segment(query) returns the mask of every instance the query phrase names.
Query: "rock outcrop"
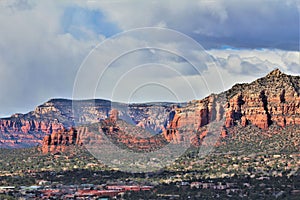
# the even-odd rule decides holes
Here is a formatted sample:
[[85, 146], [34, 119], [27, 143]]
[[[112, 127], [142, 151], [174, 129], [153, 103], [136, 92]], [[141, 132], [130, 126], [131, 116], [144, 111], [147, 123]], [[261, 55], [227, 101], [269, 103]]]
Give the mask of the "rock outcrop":
[[70, 130], [64, 129], [52, 132], [52, 134], [48, 135], [45, 136], [42, 143], [42, 148], [41, 148], [43, 153], [47, 153], [51, 152], [52, 153], [60, 151], [64, 151], [68, 146], [81, 145], [82, 145], [82, 141], [81, 141], [76, 129], [72, 128], [68, 129]]
[[282, 127], [289, 125], [300, 125], [300, 77], [289, 76], [281, 72], [277, 69], [268, 74], [266, 77], [259, 79], [250, 84], [237, 85], [227, 92], [227, 95], [230, 96], [226, 109], [226, 120], [225, 127], [231, 127], [238, 123], [244, 126], [251, 124], [256, 126], [264, 130], [268, 129], [270, 125], [275, 124]]
[[[237, 125], [245, 126], [249, 125], [259, 127], [262, 131], [267, 130], [273, 124], [284, 128], [286, 125], [300, 125], [300, 77], [287, 75], [276, 69], [270, 73], [265, 77], [259, 79], [249, 84], [236, 84], [232, 89], [217, 95], [213, 94], [203, 100], [190, 102], [185, 108], [176, 109], [175, 114], [171, 121], [163, 133], [166, 139], [177, 143], [185, 139], [190, 139], [194, 145], [200, 145], [208, 133], [212, 132], [210, 129], [212, 123], [217, 123], [222, 121], [223, 124], [218, 124], [219, 131], [222, 137], [226, 137], [228, 129]], [[187, 135], [184, 139], [182, 135]]]
[[116, 145], [122, 148], [126, 148], [135, 151], [140, 152], [138, 151], [148, 152], [163, 147], [167, 142], [164, 137], [160, 134], [153, 135], [153, 134], [138, 126], [129, 124], [123, 120], [119, 119], [119, 111], [113, 109], [110, 113], [109, 117], [101, 122], [100, 130], [99, 131], [103, 133], [108, 139]]
[[99, 121], [107, 118], [113, 105], [120, 108], [120, 116], [128, 121], [143, 127], [155, 130], [156, 132], [160, 131], [164, 122], [166, 114], [171, 104], [165, 103], [133, 104], [129, 105], [118, 103], [113, 103], [109, 101], [96, 99], [92, 100], [77, 100], [73, 101], [64, 99], [53, 99], [39, 106], [33, 111], [26, 114], [17, 114], [13, 115], [9, 118], [4, 118], [0, 119], [0, 147], [11, 147], [16, 148], [34, 146], [41, 144], [42, 141], [45, 136], [64, 129], [68, 129], [75, 126], [86, 125], [99, 122]]
[[33, 132], [50, 133], [54, 132], [52, 131], [57, 131], [63, 128], [63, 124], [55, 120], [53, 121], [44, 120], [46, 121], [41, 121], [34, 119], [25, 119], [13, 118], [11, 119], [1, 119], [0, 122], [0, 131], [3, 132], [12, 133], [16, 132], [26, 134]]
[[[225, 118], [224, 113], [225, 111], [223, 106], [224, 100], [219, 98], [218, 95], [213, 94], [202, 100], [196, 100], [189, 102], [187, 106], [181, 108], [177, 108], [172, 112], [174, 112], [174, 116], [166, 128], [163, 132], [164, 137], [166, 138], [168, 142], [178, 143], [190, 141], [194, 146], [199, 146], [210, 131], [209, 125], [213, 122], [219, 122], [224, 121]], [[222, 133], [224, 137], [226, 134], [223, 129], [223, 125], [221, 125], [217, 131]]]
[[139, 151], [148, 152], [153, 150], [164, 146], [167, 142], [161, 134], [153, 135], [144, 129], [134, 125], [129, 124], [123, 120], [119, 119], [119, 111], [113, 108], [109, 113], [109, 115], [106, 119], [102, 120], [98, 123], [96, 123], [89, 125], [83, 125], [76, 128], [78, 129], [72, 128], [69, 130], [64, 129], [53, 133], [44, 137], [42, 144], [41, 151], [44, 153], [54, 153], [60, 151], [64, 151], [70, 146], [79, 146], [84, 145], [88, 148], [98, 148], [105, 143], [110, 142], [122, 148], [126, 148], [135, 151]]

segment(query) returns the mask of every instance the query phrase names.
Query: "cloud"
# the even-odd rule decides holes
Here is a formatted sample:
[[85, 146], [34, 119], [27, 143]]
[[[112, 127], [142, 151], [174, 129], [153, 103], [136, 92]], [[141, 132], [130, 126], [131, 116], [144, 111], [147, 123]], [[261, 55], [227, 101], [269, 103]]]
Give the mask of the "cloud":
[[284, 72], [293, 74], [300, 72], [300, 55], [299, 51], [287, 51], [275, 49], [263, 49], [259, 50], [245, 49], [238, 50], [232, 49], [223, 49], [221, 50], [209, 50], [208, 53], [214, 56], [216, 60], [220, 63], [220, 66], [229, 72], [233, 74], [244, 75], [259, 76], [263, 75], [267, 73], [275, 68], [279, 68]]
[[69, 33], [73, 35], [77, 39], [88, 39], [96, 36], [92, 36], [99, 34], [106, 36], [110, 36], [119, 32], [118, 27], [113, 24], [108, 22], [105, 18], [100, 10], [95, 10], [77, 6], [76, 5], [72, 5], [65, 8], [63, 12], [62, 20], [62, 24], [64, 31]]
[[127, 0], [120, 2], [120, 1], [109, 3], [94, 2], [89, 4], [90, 7], [98, 7], [105, 15], [110, 20], [115, 23], [123, 30], [140, 27], [151, 26], [162, 26], [174, 29], [182, 32], [194, 38], [198, 41], [206, 48], [219, 48], [224, 44], [236, 47], [245, 48], [278, 48], [288, 50], [299, 50], [299, 10], [297, 0], [288, 1], [274, 0], [276, 1], [247, 0], [242, 2], [234, 0], [206, 1], [175, 1], [171, 0], [163, 1], [131, 1]]
[[[88, 61], [87, 66], [95, 66], [89, 70], [83, 69], [83, 79], [79, 81], [82, 93], [78, 97], [103, 97], [117, 101], [127, 101], [130, 95], [137, 87], [148, 83], [157, 82], [170, 88], [178, 94], [182, 99], [187, 100], [197, 98], [199, 99], [210, 93], [217, 93], [229, 88], [237, 82], [250, 82], [257, 78], [265, 75], [275, 68], [281, 68], [284, 72], [288, 73], [292, 72], [291, 67], [299, 66], [297, 59], [299, 56], [299, 52], [274, 49], [220, 49], [218, 50], [214, 49], [206, 51], [180, 39], [177, 43], [172, 42], [176, 36], [169, 34], [167, 40], [164, 34], [159, 34], [149, 33], [150, 30], [146, 30], [147, 35], [141, 29], [137, 33], [133, 31], [133, 35], [129, 33], [122, 36], [110, 39], [110, 42], [103, 44]], [[156, 98], [161, 98], [158, 94], [149, 89], [148, 96], [152, 96], [151, 101]], [[103, 72], [99, 66], [106, 66], [110, 63], [108, 68]], [[188, 54], [190, 59], [185, 60], [182, 52]], [[99, 80], [98, 88], [92, 88], [92, 86]], [[188, 88], [188, 85], [192, 85], [192, 90]], [[199, 67], [194, 69], [192, 64]], [[155, 49], [152, 47], [159, 47], [162, 49]], [[110, 62], [112, 58], [114, 59], [112, 63]], [[85, 88], [90, 88], [90, 92]], [[85, 77], [89, 77], [87, 81]]]
[[[147, 34], [135, 34], [120, 38], [115, 37], [110, 40], [115, 46], [107, 46], [103, 49], [99, 48], [98, 55], [86, 62], [96, 67], [90, 71], [94, 74], [86, 74], [88, 78], [81, 88], [89, 88], [91, 83], [99, 78], [101, 69], [111, 57], [116, 58], [107, 72], [107, 78], [100, 84], [105, 90], [96, 90], [98, 97], [110, 98], [114, 84], [118, 82], [119, 78], [134, 67], [141, 66], [128, 74], [120, 81], [114, 97], [118, 99], [125, 97], [127, 92], [142, 84], [155, 81], [176, 91], [182, 99], [201, 98], [212, 92], [218, 92], [228, 88], [236, 82], [247, 82], [265, 74], [274, 68], [279, 66], [283, 71], [296, 74], [300, 73], [299, 58], [299, 16], [295, 1], [247, 1], [239, 2], [230, 0], [226, 1], [116, 1], [35, 1], [1, 1], [0, 6], [0, 115], [7, 115], [17, 112], [25, 112], [33, 109], [36, 105], [55, 97], [72, 97], [73, 87], [76, 75], [83, 60], [94, 47], [117, 32], [139, 27], [152, 26], [171, 28], [193, 37], [193, 42], [186, 42], [176, 35], [152, 32]], [[164, 96], [155, 92], [158, 86], [154, 85], [152, 89], [146, 86], [150, 94], [144, 95], [146, 101]], [[120, 53], [142, 46], [150, 48], [129, 52], [120, 57]], [[193, 86], [197, 93], [196, 98], [189, 85]], [[218, 49], [227, 45], [235, 49]], [[199, 43], [209, 50], [205, 53]], [[193, 66], [198, 66], [199, 73]], [[144, 94], [141, 89], [138, 94]], [[83, 95], [87, 98], [94, 96]], [[150, 66], [146, 63], [155, 63]]]
[[66, 5], [49, 1], [7, 1], [11, 3], [3, 4], [1, 1], [0, 12], [0, 22], [1, 26], [0, 37], [0, 105], [0, 112], [5, 115], [15, 112], [24, 112], [33, 109], [36, 105], [54, 97], [70, 97], [72, 93], [72, 88], [74, 80], [78, 67], [84, 58], [94, 45], [105, 38], [99, 34], [92, 34], [88, 40], [80, 40], [70, 33], [64, 31], [61, 21], [64, 11]]
[[[81, 67], [77, 77], [75, 85], [76, 91], [74, 97], [77, 98], [107, 98], [111, 99], [114, 94], [115, 101], [125, 101], [132, 92], [138, 86], [152, 82], [156, 82], [167, 86], [177, 91], [179, 87], [174, 87], [174, 85], [184, 84], [190, 84], [186, 80], [188, 76], [193, 76], [198, 75], [198, 80], [201, 81], [201, 73], [208, 69], [209, 62], [214, 62], [210, 55], [205, 52], [199, 44], [190, 38], [183, 35], [177, 32], [166, 29], [146, 28], [129, 31], [115, 37], [111, 38], [98, 46], [92, 53]], [[179, 95], [187, 99], [192, 96], [186, 94], [187, 89], [180, 91], [186, 95]], [[156, 93], [148, 93], [154, 98], [162, 98]], [[114, 92], [116, 84], [120, 92], [116, 96]], [[175, 80], [181, 80], [175, 83]], [[97, 84], [100, 87], [96, 88]]]
[[282, 56], [281, 60], [286, 67], [287, 65], [287, 69], [292, 72], [296, 73], [300, 73], [300, 52], [283, 52], [281, 58]]
[[276, 66], [276, 64], [273, 64], [267, 61], [263, 61], [256, 57], [246, 58], [242, 58], [237, 54], [230, 54], [226, 59], [222, 58], [219, 58], [219, 62], [220, 62], [222, 67], [226, 68], [229, 72], [235, 74], [254, 75], [265, 73]]

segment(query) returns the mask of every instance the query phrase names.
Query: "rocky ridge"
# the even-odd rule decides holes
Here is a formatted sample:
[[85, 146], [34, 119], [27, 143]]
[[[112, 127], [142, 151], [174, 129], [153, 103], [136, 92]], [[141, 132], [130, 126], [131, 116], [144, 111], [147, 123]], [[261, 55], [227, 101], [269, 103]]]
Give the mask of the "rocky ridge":
[[84, 145], [92, 148], [93, 146], [98, 148], [105, 143], [109, 145], [107, 141], [111, 142], [121, 148], [139, 152], [141, 151], [148, 152], [161, 147], [168, 143], [165, 139], [162, 134], [158, 134], [154, 135], [143, 128], [139, 127], [139, 124], [135, 125], [132, 125], [123, 120], [119, 118], [119, 111], [114, 109], [113, 108], [106, 119], [102, 119], [100, 122], [88, 125], [83, 125], [76, 128], [64, 129], [52, 132], [52, 134], [45, 136], [42, 143], [41, 151], [44, 153], [53, 153], [61, 151], [65, 151], [68, 147], [73, 146], [80, 146]]
[[264, 130], [268, 129], [270, 125], [275, 124], [281, 127], [284, 127], [288, 125], [300, 125], [300, 77], [287, 75], [276, 69], [268, 74], [267, 76], [259, 79], [249, 84], [236, 85], [230, 90], [226, 92], [226, 95], [230, 97], [226, 107], [226, 121], [225, 126], [228, 127], [234, 126], [236, 123], [240, 123], [244, 126], [251, 124], [256, 126]]
[[[262, 132], [267, 131], [271, 125], [277, 126], [283, 128], [290, 125], [300, 125], [300, 99], [299, 95], [300, 81], [300, 77], [286, 75], [277, 69], [266, 76], [248, 84], [238, 84], [234, 86], [229, 90], [220, 94], [213, 94], [201, 100], [196, 100], [189, 102], [184, 106], [180, 107], [173, 105], [169, 108], [168, 116], [165, 119], [165, 125], [161, 127], [163, 138], [155, 139], [145, 133], [144, 129], [136, 129], [125, 123], [120, 126], [120, 121], [116, 120], [106, 120], [102, 129], [109, 137], [117, 143], [135, 149], [140, 149], [149, 150], [153, 146], [159, 147], [167, 142], [178, 143], [189, 141], [195, 146], [206, 144], [205, 138], [214, 132], [222, 137], [226, 137], [230, 131], [236, 131], [236, 126], [241, 127], [251, 126], [258, 127]], [[145, 118], [135, 125], [145, 128], [144, 124], [148, 124]], [[136, 111], [139, 117], [143, 107], [139, 107]], [[133, 136], [132, 132], [139, 132], [143, 137], [137, 135]]]
[[[119, 125], [113, 125], [111, 130], [105, 132], [103, 127], [98, 129], [113, 137], [116, 141], [121, 143], [128, 147], [138, 149], [137, 145], [146, 149], [155, 143], [163, 144], [166, 140], [168, 142], [179, 143], [185, 141], [190, 141], [193, 145], [198, 146], [205, 143], [205, 138], [214, 132], [219, 134], [223, 137], [230, 133], [230, 130], [238, 125], [239, 127], [252, 126], [258, 127], [262, 131], [267, 131], [271, 125], [283, 128], [290, 125], [300, 125], [300, 77], [287, 75], [276, 69], [265, 76], [251, 83], [234, 85], [231, 89], [220, 94], [213, 94], [201, 100], [194, 100], [180, 106], [171, 103], [133, 104], [129, 105], [114, 103], [113, 104], [118, 110], [120, 120], [116, 120]], [[12, 146], [23, 143], [29, 146], [33, 144], [41, 143], [43, 136], [51, 134], [51, 138], [57, 138], [56, 134], [68, 135], [66, 130], [75, 125], [79, 125], [78, 132], [82, 140], [89, 133], [94, 132], [87, 126], [82, 126], [109, 119], [109, 113], [113, 108], [111, 102], [103, 100], [94, 100], [76, 101], [72, 108], [72, 100], [54, 99], [38, 107], [34, 111], [24, 115], [20, 114], [15, 115], [7, 119], [0, 119], [0, 135], [3, 139], [0, 142], [7, 144], [10, 140], [14, 143]], [[145, 129], [153, 130], [157, 134], [163, 136], [158, 140], [150, 136], [146, 137], [134, 136], [129, 132], [138, 132], [147, 134]], [[80, 142], [71, 143], [63, 140], [58, 145], [72, 144], [77, 146]], [[42, 144], [55, 145], [54, 143], [49, 142], [49, 135], [47, 139]], [[78, 113], [77, 117], [72, 115], [72, 109]], [[49, 145], [48, 151], [52, 148]]]
[[[227, 91], [217, 95], [213, 94], [202, 100], [197, 100], [190, 102], [185, 108], [176, 109], [174, 116], [167, 128], [163, 133], [168, 141], [173, 141], [178, 142], [183, 140], [181, 132], [189, 132], [189, 136], [184, 138], [191, 140], [194, 145], [200, 145], [204, 138], [210, 131], [210, 124], [219, 122], [218, 129], [212, 131], [219, 131], [222, 137], [226, 136], [231, 128], [237, 125], [248, 126], [254, 126], [259, 127], [262, 131], [267, 130], [272, 125], [279, 126], [283, 128], [289, 125], [300, 125], [300, 77], [287, 75], [276, 69], [266, 76], [248, 84], [237, 84]], [[191, 126], [188, 131], [185, 129], [189, 126]]]
[[129, 123], [153, 130], [157, 132], [161, 131], [162, 126], [165, 122], [165, 119], [170, 109], [170, 103], [159, 103], [137, 104], [132, 104], [128, 105], [119, 103], [115, 103], [105, 100], [96, 99], [92, 100], [81, 100], [53, 99], [39, 106], [33, 111], [26, 114], [15, 114], [8, 118], [4, 118], [0, 119], [0, 147], [11, 147], [16, 148], [33, 146], [41, 144], [44, 136], [59, 132], [62, 130], [77, 126], [90, 124], [99, 122], [101, 120], [106, 119], [109, 115], [110, 110], [114, 107], [118, 107], [120, 111], [120, 117]]

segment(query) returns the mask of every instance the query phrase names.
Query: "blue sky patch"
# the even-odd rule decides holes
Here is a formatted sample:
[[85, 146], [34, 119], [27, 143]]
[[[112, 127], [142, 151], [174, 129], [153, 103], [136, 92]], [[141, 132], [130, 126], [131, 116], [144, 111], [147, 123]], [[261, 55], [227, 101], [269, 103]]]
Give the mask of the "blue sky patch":
[[220, 48], [220, 49], [225, 50], [241, 50], [241, 48], [234, 47], [229, 45], [222, 45]]
[[98, 34], [104, 35], [105, 37], [109, 37], [121, 31], [119, 29], [115, 24], [109, 22], [100, 10], [91, 10], [91, 9], [72, 6], [65, 9], [62, 19], [62, 25], [64, 33], [69, 33], [78, 39], [89, 39], [89, 35], [88, 32], [92, 32]]

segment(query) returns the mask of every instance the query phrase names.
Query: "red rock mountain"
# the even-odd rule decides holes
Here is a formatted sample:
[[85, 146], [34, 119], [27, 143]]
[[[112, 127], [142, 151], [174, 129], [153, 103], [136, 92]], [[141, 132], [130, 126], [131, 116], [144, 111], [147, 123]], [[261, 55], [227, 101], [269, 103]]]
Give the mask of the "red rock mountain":
[[137, 125], [132, 125], [128, 123], [123, 120], [119, 119], [119, 111], [114, 109], [113, 108], [106, 119], [100, 121], [100, 123], [96, 123], [88, 125], [83, 125], [76, 128], [78, 129], [70, 128], [69, 130], [65, 129], [53, 132], [53, 133], [44, 137], [42, 144], [41, 151], [44, 153], [53, 153], [61, 151], [65, 151], [69, 146], [79, 146], [84, 145], [99, 146], [107, 141], [107, 138], [111, 142], [123, 148], [128, 148], [132, 150], [139, 151], [151, 151], [155, 149], [159, 148], [166, 144], [166, 141], [162, 134], [154, 135], [142, 128]]
[[28, 147], [42, 144], [43, 138], [47, 135], [58, 132], [65, 129], [67, 130], [75, 126], [94, 123], [107, 118], [112, 107], [118, 107], [120, 110], [120, 117], [133, 124], [137, 124], [140, 126], [151, 129], [157, 132], [161, 129], [161, 124], [163, 124], [170, 110], [172, 104], [168, 103], [156, 103], [134, 104], [128, 105], [99, 99], [85, 100], [53, 99], [39, 106], [33, 111], [26, 114], [15, 114], [8, 118], [0, 118], [0, 147], [8, 148], [12, 147], [13, 148]]
[[250, 84], [246, 84], [236, 85], [226, 93], [230, 97], [226, 107], [226, 127], [230, 127], [240, 122], [244, 127], [245, 125], [252, 124], [262, 129], [268, 129], [269, 125], [275, 124], [284, 127], [288, 125], [300, 125], [300, 77], [286, 75], [277, 69], [268, 74], [266, 77], [259, 79]]
[[[70, 136], [77, 131], [73, 129], [69, 130], [71, 126], [90, 124], [102, 120], [109, 119], [109, 113], [113, 107], [117, 107], [121, 120], [117, 121], [119, 130], [108, 131], [107, 134], [113, 133], [114, 137], [117, 138], [127, 146], [137, 148], [138, 144], [146, 148], [154, 142], [163, 144], [162, 137], [165, 141], [177, 143], [188, 140], [195, 145], [200, 145], [205, 137], [211, 132], [218, 132], [224, 138], [232, 127], [254, 126], [259, 127], [262, 131], [268, 129], [271, 125], [283, 127], [291, 125], [300, 125], [300, 77], [287, 75], [277, 69], [271, 72], [266, 76], [248, 84], [236, 84], [229, 90], [220, 94], [213, 94], [201, 100], [196, 100], [177, 106], [173, 103], [157, 103], [137, 104], [127, 105], [114, 103], [112, 107], [112, 102], [103, 100], [96, 100], [74, 101], [59, 99], [54, 99], [36, 108], [35, 111], [23, 115], [19, 114], [14, 115], [10, 118], [0, 119], [0, 146], [5, 147], [19, 147], [30, 146], [42, 143], [43, 136], [48, 135], [44, 140], [43, 144], [47, 146], [48, 151], [56, 145], [58, 149], [66, 145], [80, 145], [86, 133], [92, 132], [89, 128], [82, 126], [78, 128], [76, 136]], [[128, 135], [128, 127], [135, 132], [143, 129], [135, 129], [136, 126], [146, 129], [151, 129], [162, 136], [159, 141], [154, 138], [149, 143], [149, 140], [140, 141], [139, 137]], [[76, 111], [76, 115], [71, 111]]]
[[[227, 129], [237, 125], [245, 126], [249, 125], [258, 127], [262, 130], [267, 130], [272, 125], [283, 127], [290, 125], [300, 125], [300, 77], [287, 75], [276, 69], [266, 76], [248, 84], [237, 84], [227, 91], [217, 95], [213, 94], [202, 100], [191, 101], [185, 108], [176, 109], [174, 116], [167, 128], [163, 133], [168, 141], [180, 141], [186, 139], [190, 139], [194, 145], [199, 145], [208, 132], [210, 123], [219, 123], [219, 126], [213, 126], [213, 128], [218, 127], [222, 137], [227, 135]], [[184, 138], [179, 129], [184, 129], [187, 125], [191, 126], [188, 132], [191, 132], [190, 136]], [[192, 130], [197, 130], [196, 132]]]

